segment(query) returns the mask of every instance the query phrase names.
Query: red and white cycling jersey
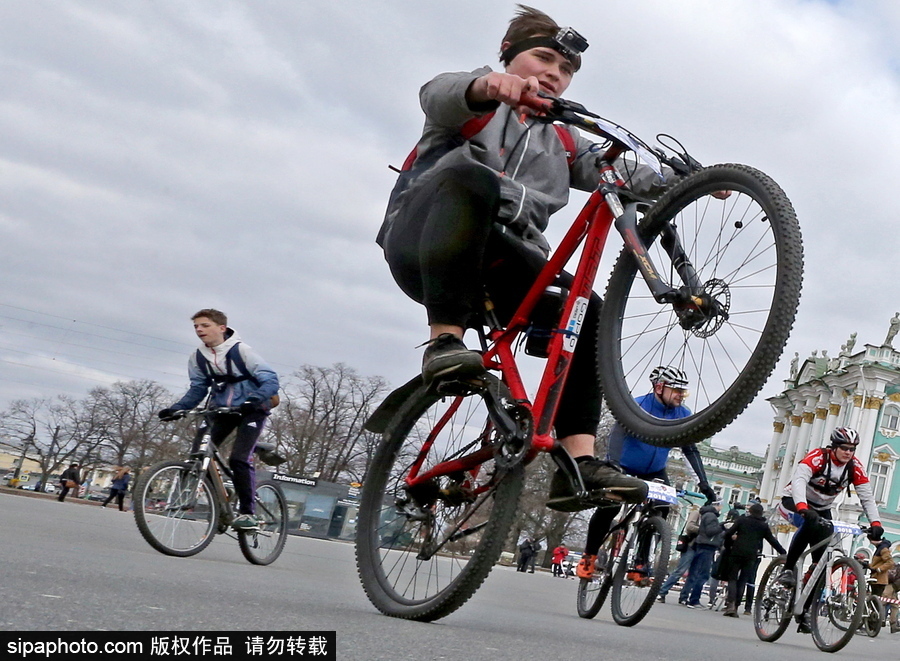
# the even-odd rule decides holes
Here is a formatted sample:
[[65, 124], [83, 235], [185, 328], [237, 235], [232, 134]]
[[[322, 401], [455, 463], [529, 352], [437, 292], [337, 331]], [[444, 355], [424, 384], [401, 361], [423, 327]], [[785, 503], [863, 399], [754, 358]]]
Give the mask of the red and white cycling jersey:
[[855, 455], [848, 464], [839, 464], [834, 461], [833, 452], [826, 448], [816, 448], [808, 453], [798, 464], [794, 471], [791, 481], [785, 488], [782, 495], [792, 497], [796, 503], [805, 503], [817, 510], [826, 510], [830, 508], [837, 495], [852, 483], [870, 522], [879, 520], [872, 487], [862, 463]]

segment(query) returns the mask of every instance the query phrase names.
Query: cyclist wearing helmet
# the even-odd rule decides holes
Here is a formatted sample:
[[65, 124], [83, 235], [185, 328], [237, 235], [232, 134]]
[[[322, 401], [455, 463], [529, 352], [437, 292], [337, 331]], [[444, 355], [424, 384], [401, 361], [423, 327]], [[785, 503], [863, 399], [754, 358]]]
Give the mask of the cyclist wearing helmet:
[[[862, 462], [855, 454], [860, 441], [857, 430], [845, 427], [838, 427], [830, 434], [830, 447], [813, 449], [800, 461], [783, 493], [779, 509], [780, 514], [798, 528], [791, 542], [786, 558], [784, 571], [778, 580], [788, 585], [796, 584], [796, 563], [805, 549], [831, 536], [830, 526], [814, 525], [821, 519], [832, 520], [831, 506], [837, 495], [851, 485], [855, 488], [870, 524], [869, 536], [874, 542], [882, 538], [884, 532], [880, 522], [872, 488]], [[821, 548], [811, 554], [813, 562], [817, 562], [826, 549]]]
[[[633, 436], [627, 434], [617, 422], [609, 433], [607, 461], [620, 468], [624, 473], [648, 481], [659, 479], [669, 485], [666, 466], [670, 449], [648, 444]], [[691, 412], [682, 402], [687, 394], [688, 380], [684, 372], [673, 366], [658, 366], [649, 374], [653, 391], [636, 399], [639, 406], [653, 416], [664, 419], [680, 419], [688, 416]], [[595, 560], [601, 544], [619, 508], [599, 507], [595, 511], [590, 521], [584, 553], [576, 572], [579, 577], [589, 579], [593, 574]], [[707, 498], [707, 506], [716, 500], [716, 494], [709, 484], [698, 449], [694, 443], [682, 448], [683, 453], [699, 482], [699, 489]]]

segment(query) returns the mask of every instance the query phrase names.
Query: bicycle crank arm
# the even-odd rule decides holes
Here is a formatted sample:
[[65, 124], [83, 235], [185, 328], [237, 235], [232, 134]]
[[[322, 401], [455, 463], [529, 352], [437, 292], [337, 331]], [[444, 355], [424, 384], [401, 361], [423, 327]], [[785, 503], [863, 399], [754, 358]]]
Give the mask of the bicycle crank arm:
[[487, 521], [472, 527], [465, 530], [460, 530], [448, 537], [447, 542], [454, 542], [476, 533], [486, 526], [487, 526]]

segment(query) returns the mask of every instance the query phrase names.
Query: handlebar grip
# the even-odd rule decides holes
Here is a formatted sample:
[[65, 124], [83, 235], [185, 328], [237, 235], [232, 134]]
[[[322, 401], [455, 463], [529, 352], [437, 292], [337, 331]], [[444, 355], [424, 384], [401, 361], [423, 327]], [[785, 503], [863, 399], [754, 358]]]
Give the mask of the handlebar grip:
[[533, 110], [543, 113], [551, 110], [552, 109], [555, 98], [542, 91], [538, 91], [536, 96], [528, 95], [527, 94], [522, 96], [519, 101], [520, 105], [530, 108]]

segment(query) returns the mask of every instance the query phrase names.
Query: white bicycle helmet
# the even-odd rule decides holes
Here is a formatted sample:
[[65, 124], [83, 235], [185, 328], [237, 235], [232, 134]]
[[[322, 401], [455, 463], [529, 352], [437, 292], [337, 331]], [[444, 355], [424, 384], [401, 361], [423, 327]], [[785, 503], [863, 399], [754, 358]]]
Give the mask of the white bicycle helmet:
[[681, 369], [671, 366], [658, 366], [651, 371], [650, 376], [650, 380], [652, 384], [660, 383], [667, 385], [673, 388], [688, 388], [688, 383], [687, 376]]
[[854, 429], [847, 427], [837, 427], [831, 432], [830, 441], [831, 446], [847, 445], [858, 446], [860, 441], [859, 433]]

